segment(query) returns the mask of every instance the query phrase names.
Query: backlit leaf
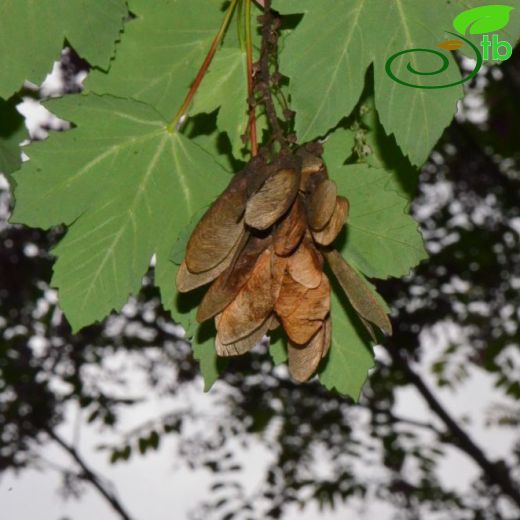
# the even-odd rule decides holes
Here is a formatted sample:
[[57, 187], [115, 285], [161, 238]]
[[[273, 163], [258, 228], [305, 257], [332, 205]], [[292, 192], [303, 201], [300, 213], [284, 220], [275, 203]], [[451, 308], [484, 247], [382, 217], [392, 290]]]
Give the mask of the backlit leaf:
[[177, 111], [206, 54], [217, 31], [223, 14], [221, 10], [222, 2], [218, 0], [129, 0], [129, 9], [137, 17], [125, 25], [125, 32], [117, 48], [116, 59], [113, 63], [109, 74], [99, 71], [92, 71], [86, 82], [86, 88], [98, 93], [105, 93], [144, 101], [155, 107], [164, 117], [171, 119]]
[[76, 129], [51, 136], [47, 142], [33, 144], [27, 150], [30, 159], [16, 175], [16, 204], [12, 221], [45, 228], [62, 223], [69, 225], [68, 233], [52, 253], [57, 256], [52, 284], [59, 289], [60, 304], [74, 330], [104, 318], [112, 309], [119, 310], [131, 294], [136, 294], [152, 257], [167, 239], [170, 251], [175, 239], [165, 236], [165, 230], [172, 220], [177, 233], [187, 223], [194, 212], [210, 202], [230, 178], [208, 155], [181, 135], [167, 133], [166, 122], [150, 107], [139, 102], [91, 95], [67, 97], [49, 102], [48, 107], [60, 117], [74, 122]]
[[[296, 130], [300, 140], [307, 141], [323, 135], [353, 110], [362, 92], [366, 72], [370, 64], [374, 62], [376, 105], [387, 134], [394, 134], [399, 146], [414, 164], [422, 165], [443, 131], [454, 115], [457, 101], [462, 95], [461, 86], [444, 89], [423, 89], [406, 87], [392, 80], [385, 71], [385, 63], [393, 54], [406, 49], [434, 47], [444, 36], [444, 32], [450, 28], [454, 11], [448, 0], [437, 2], [418, 2], [414, 0], [397, 0], [393, 2], [383, 2], [376, 0], [353, 0], [347, 3], [333, 0], [281, 0], [274, 5], [283, 12], [306, 13], [300, 25], [288, 36], [286, 45], [281, 53], [281, 69], [291, 78], [290, 89], [293, 102], [291, 107], [296, 110]], [[407, 59], [417, 71], [431, 71], [439, 67], [439, 58], [429, 53], [419, 52], [405, 56], [396, 66], [396, 76], [406, 71]], [[448, 56], [450, 66], [441, 79], [433, 78], [439, 83], [450, 83], [462, 77], [452, 56]], [[414, 76], [418, 85], [431, 84], [433, 76]]]
[[52, 67], [52, 62], [58, 60], [66, 39], [77, 52], [92, 65], [107, 69], [119, 34], [123, 27], [123, 20], [127, 13], [125, 0], [92, 0], [87, 2], [83, 0], [16, 0], [2, 3], [0, 10], [0, 69], [0, 97], [6, 98], [22, 87], [25, 79], [39, 85]]
[[198, 92], [190, 109], [190, 114], [196, 114], [202, 112], [210, 113], [219, 108], [217, 123], [219, 130], [224, 131], [228, 134], [231, 143], [234, 156], [242, 157], [241, 151], [245, 145], [240, 137], [246, 132], [248, 120], [247, 89], [247, 78], [245, 52], [238, 48], [223, 48], [216, 55], [211, 65], [205, 81]]
[[356, 319], [346, 300], [345, 295], [341, 293], [341, 289], [334, 284], [331, 296], [332, 342], [329, 353], [319, 371], [319, 378], [321, 383], [328, 388], [351, 397], [356, 401], [358, 400], [363, 386], [368, 376], [368, 372], [374, 365], [372, 350], [370, 343], [359, 327], [354, 325]]
[[329, 168], [329, 175], [337, 184], [339, 194], [348, 197], [350, 205], [348, 221], [344, 239], [338, 238], [337, 245], [346, 260], [369, 277], [384, 278], [391, 276], [403, 276], [427, 256], [417, 224], [409, 213], [409, 203], [395, 175], [380, 168], [373, 168], [365, 164], [339, 165], [340, 161], [325, 145], [325, 161]]

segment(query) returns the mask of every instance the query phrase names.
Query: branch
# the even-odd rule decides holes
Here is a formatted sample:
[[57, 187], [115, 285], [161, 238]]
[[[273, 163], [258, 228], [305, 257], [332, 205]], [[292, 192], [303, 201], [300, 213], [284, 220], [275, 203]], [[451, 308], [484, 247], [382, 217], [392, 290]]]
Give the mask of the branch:
[[258, 152], [257, 138], [256, 115], [256, 105], [254, 102], [254, 85], [253, 52], [251, 18], [251, 0], [246, 0], [245, 19], [246, 47], [246, 57], [247, 79], [248, 88], [249, 114], [248, 127], [251, 146], [251, 153], [254, 158]]
[[271, 0], [264, 0], [264, 14], [260, 18], [262, 25], [262, 40], [259, 64], [258, 80], [255, 86], [261, 95], [271, 129], [273, 133], [273, 139], [279, 143], [282, 149], [287, 148], [287, 143], [278, 120], [271, 90], [272, 79], [270, 74], [269, 65], [269, 61], [270, 55], [276, 56], [277, 48], [277, 38], [278, 20], [274, 17], [271, 8]]
[[423, 397], [433, 412], [443, 421], [449, 433], [455, 441], [454, 444], [471, 457], [480, 466], [484, 473], [485, 477], [490, 483], [494, 484], [520, 508], [520, 485], [514, 482], [511, 476], [509, 469], [503, 461], [491, 462], [482, 450], [456, 422], [438, 400], [420, 376], [410, 366], [405, 358], [397, 350], [389, 349], [388, 351], [392, 358], [394, 366], [401, 370], [407, 377], [410, 383], [412, 383]]
[[394, 423], [398, 423], [407, 424], [419, 428], [428, 430], [433, 433], [438, 437], [441, 438], [445, 436], [444, 432], [441, 431], [437, 428], [432, 423], [423, 421], [416, 420], [412, 418], [409, 418], [396, 415], [390, 412], [388, 415], [390, 420]]
[[126, 511], [115, 495], [108, 491], [103, 484], [98, 476], [90, 469], [74, 447], [66, 443], [52, 428], [49, 427], [45, 429], [46, 433], [70, 455], [82, 470], [81, 478], [91, 483], [123, 520], [132, 520], [132, 517]]

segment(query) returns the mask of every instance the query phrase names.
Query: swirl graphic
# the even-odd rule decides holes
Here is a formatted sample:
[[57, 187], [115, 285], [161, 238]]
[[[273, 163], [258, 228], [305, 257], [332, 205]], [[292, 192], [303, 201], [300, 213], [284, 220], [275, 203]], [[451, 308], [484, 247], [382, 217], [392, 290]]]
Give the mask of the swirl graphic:
[[399, 79], [392, 71], [392, 63], [399, 57], [406, 54], [416, 52], [425, 52], [436, 55], [440, 58], [442, 63], [436, 70], [424, 72], [416, 70], [410, 62], [407, 63], [406, 69], [413, 74], [423, 76], [431, 76], [440, 74], [448, 68], [450, 63], [448, 58], [443, 52], [432, 49], [422, 48], [409, 49], [401, 51], [391, 56], [386, 62], [385, 69], [389, 77], [395, 81], [403, 85], [414, 88], [433, 89], [447, 88], [465, 83], [475, 77], [478, 73], [483, 63], [483, 59], [479, 49], [469, 40], [458, 34], [447, 31], [449, 34], [453, 35], [467, 43], [474, 51], [476, 59], [476, 65], [472, 72], [467, 76], [458, 81], [442, 85], [416, 85]]

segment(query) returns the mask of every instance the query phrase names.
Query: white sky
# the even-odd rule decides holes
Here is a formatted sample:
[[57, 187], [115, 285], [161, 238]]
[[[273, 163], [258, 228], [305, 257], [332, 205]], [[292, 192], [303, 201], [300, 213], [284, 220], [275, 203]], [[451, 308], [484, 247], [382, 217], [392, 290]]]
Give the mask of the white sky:
[[[96, 451], [94, 446], [109, 439], [110, 435], [83, 424], [78, 448], [91, 466], [114, 483], [123, 504], [139, 520], [159, 520], [184, 519], [206, 495], [211, 481], [211, 474], [205, 470], [191, 471], [176, 460], [175, 439], [165, 437], [158, 452], [149, 452], [145, 457], [133, 456], [130, 462], [113, 465], [108, 464], [106, 453]], [[8, 472], [0, 482], [0, 504], [2, 520], [92, 520], [112, 520], [118, 518], [99, 496], [87, 484], [85, 493], [79, 501], [71, 500], [64, 502], [57, 492], [60, 483], [57, 473], [50, 470], [42, 472], [27, 470], [18, 477]], [[471, 421], [467, 431], [486, 452], [490, 458], [508, 457], [514, 436], [508, 430], [485, 427], [482, 411], [497, 401], [503, 402], [504, 394], [496, 391], [488, 374], [472, 366], [469, 380], [455, 392], [451, 390], [437, 390], [436, 394], [455, 418], [468, 417]], [[391, 509], [374, 499], [363, 504], [355, 503], [347, 507], [339, 505], [335, 511], [318, 512], [314, 504], [302, 512], [295, 508], [283, 518], [290, 520], [310, 520], [318, 517], [324, 520], [352, 518], [385, 520], [390, 517]], [[455, 489], [464, 489], [478, 471], [473, 462], [458, 450], [449, 449], [440, 469], [443, 482]], [[253, 491], [260, 481], [264, 470], [272, 455], [260, 444], [255, 443], [246, 451], [237, 446], [235, 451], [246, 468], [241, 479]], [[412, 388], [398, 391], [396, 415], [405, 417], [436, 422], [420, 397]], [[174, 401], [170, 398], [155, 399], [145, 404], [131, 407], [130, 413], [123, 413], [121, 431], [169, 409]], [[437, 344], [430, 343], [424, 362], [415, 367], [433, 387], [428, 364], [435, 356], [435, 352], [449, 338], [447, 333], [444, 338], [437, 338]], [[42, 452], [44, 458], [60, 465], [67, 465], [68, 457], [56, 445], [47, 445]], [[200, 380], [192, 390], [196, 403], [204, 408], [211, 406], [212, 395], [202, 393], [202, 384]], [[73, 437], [76, 412], [70, 409], [69, 420], [59, 429], [61, 435], [70, 441]], [[139, 382], [136, 377], [136, 393], [140, 393]], [[129, 361], [121, 358], [119, 362], [129, 365]], [[365, 472], [373, 468], [359, 468]]]

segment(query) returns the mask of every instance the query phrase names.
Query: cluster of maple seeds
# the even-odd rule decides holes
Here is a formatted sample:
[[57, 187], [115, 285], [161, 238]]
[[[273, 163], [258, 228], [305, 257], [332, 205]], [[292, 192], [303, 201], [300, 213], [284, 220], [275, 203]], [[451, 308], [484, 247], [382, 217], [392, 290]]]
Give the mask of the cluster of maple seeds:
[[331, 345], [330, 283], [323, 269], [325, 257], [346, 293], [353, 282], [358, 283], [352, 270], [330, 246], [342, 229], [348, 216], [349, 204], [345, 197], [338, 196], [335, 183], [329, 179], [324, 163], [312, 147], [292, 153], [281, 153], [269, 165], [262, 156], [257, 156], [240, 172], [235, 175], [229, 185], [202, 217], [188, 241], [185, 258], [177, 273], [177, 288], [183, 293], [212, 282], [198, 307], [197, 319], [200, 323], [214, 317], [217, 333], [215, 343], [218, 356], [230, 356], [244, 354], [259, 342], [269, 332], [282, 326], [288, 338], [288, 362], [290, 375], [298, 381], [306, 381], [314, 374], [321, 360], [327, 353]]

